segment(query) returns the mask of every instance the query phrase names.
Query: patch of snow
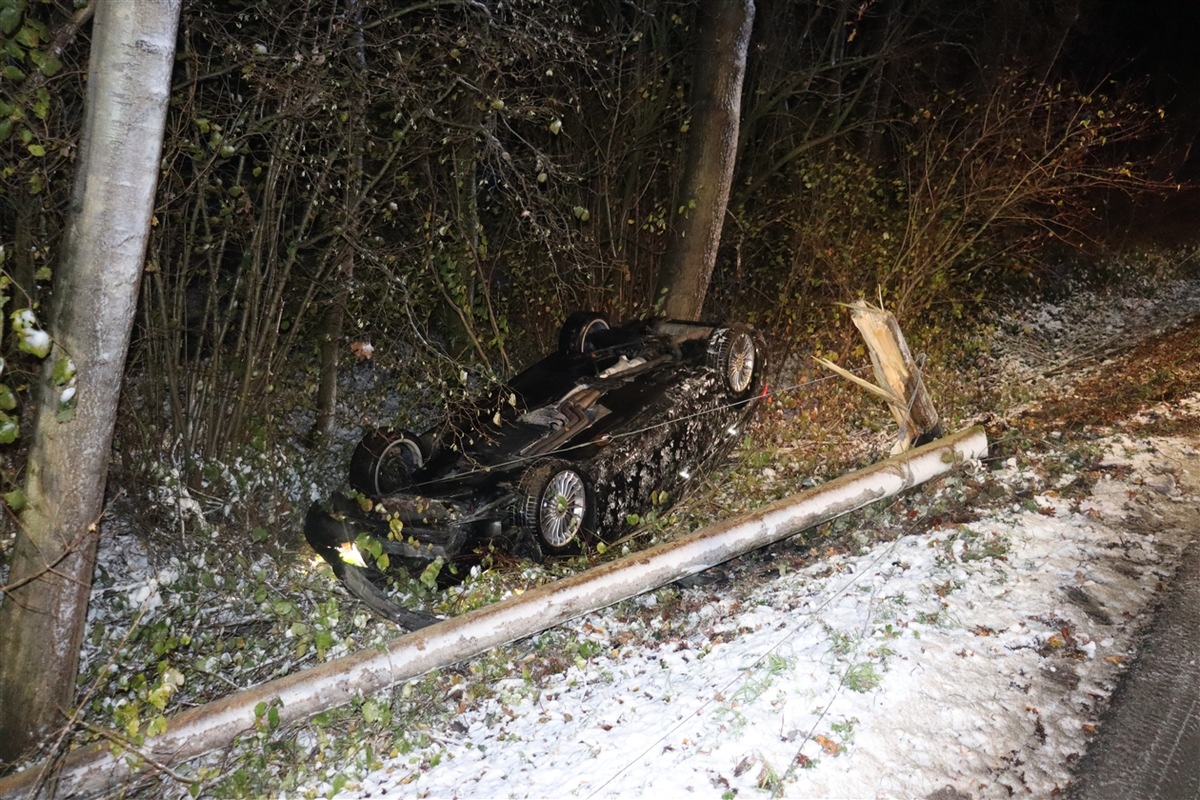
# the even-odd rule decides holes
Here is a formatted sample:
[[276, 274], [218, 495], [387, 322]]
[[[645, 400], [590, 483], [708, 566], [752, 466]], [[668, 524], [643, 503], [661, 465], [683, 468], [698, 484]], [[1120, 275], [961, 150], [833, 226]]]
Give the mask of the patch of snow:
[[996, 332], [993, 355], [1003, 375], [1033, 384], [1044, 384], [1048, 378], [1069, 369], [1074, 380], [1087, 374], [1086, 367], [1099, 364], [1133, 342], [1161, 334], [1194, 317], [1200, 307], [1200, 281], [1180, 279], [1154, 286], [1154, 297], [1120, 297], [1092, 292], [1076, 292], [1061, 303], [1043, 303], [1009, 311]]
[[32, 327], [20, 328], [19, 335], [22, 343], [29, 352], [38, 353], [44, 353], [48, 352], [51, 346], [51, 340], [49, 334], [43, 330]]

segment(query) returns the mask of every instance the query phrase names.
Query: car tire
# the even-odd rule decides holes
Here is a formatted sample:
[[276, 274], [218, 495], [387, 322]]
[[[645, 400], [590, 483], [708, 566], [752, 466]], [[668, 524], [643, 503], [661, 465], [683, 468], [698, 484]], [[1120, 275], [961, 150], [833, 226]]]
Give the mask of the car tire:
[[351, 459], [349, 471], [349, 481], [352, 488], [369, 496], [381, 497], [408, 487], [412, 485], [414, 473], [422, 467], [427, 455], [418, 436], [410, 431], [391, 428], [377, 428], [367, 433], [358, 444]]
[[531, 535], [547, 554], [570, 552], [578, 549], [582, 536], [594, 528], [595, 506], [591, 481], [578, 467], [560, 459], [545, 459], [530, 465], [519, 480], [515, 508], [516, 523], [524, 534]]
[[559, 339], [559, 350], [563, 355], [572, 356], [583, 354], [590, 351], [588, 340], [591, 334], [599, 330], [608, 330], [611, 326], [608, 316], [600, 312], [592, 311], [577, 311], [569, 315], [560, 330]]
[[707, 364], [719, 374], [726, 390], [739, 397], [746, 396], [754, 385], [759, 367], [759, 354], [754, 335], [749, 329], [739, 326], [719, 328], [709, 336], [707, 352]]

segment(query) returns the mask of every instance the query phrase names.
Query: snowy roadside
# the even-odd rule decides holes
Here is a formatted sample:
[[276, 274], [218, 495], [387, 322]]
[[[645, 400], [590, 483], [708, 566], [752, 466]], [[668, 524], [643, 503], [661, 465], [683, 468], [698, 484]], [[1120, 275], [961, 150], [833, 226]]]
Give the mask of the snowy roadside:
[[1057, 303], [1043, 302], [1005, 312], [995, 337], [997, 375], [1007, 381], [1037, 381], [1044, 386], [1052, 380], [1060, 385], [1081, 378], [1097, 365], [1135, 343], [1159, 336], [1194, 316], [1200, 308], [1200, 281], [1179, 279], [1157, 285], [1151, 296], [1104, 296], [1082, 291]]
[[[971, 798], [1050, 796], [1065, 789], [1121, 673], [1135, 658], [1139, 635], [1181, 552], [1200, 525], [1200, 457], [1195, 440], [1112, 433], [1089, 444], [1104, 451], [1089, 462], [1052, 433], [1045, 449], [943, 480], [919, 504], [963, 507], [963, 496], [978, 497], [983, 516], [965, 523], [958, 518], [846, 554], [790, 559], [783, 547], [756, 562], [754, 579], [683, 591], [663, 590], [576, 621], [564, 632], [541, 634], [522, 648], [488, 697], [468, 703], [452, 692], [443, 702], [460, 707], [448, 729], [421, 730], [426, 745], [393, 755], [367, 777], [345, 786], [336, 797], [498, 798], [668, 796], [904, 797]], [[1002, 378], [1069, 393], [1071, 385], [1109, 359], [1114, 341], [1128, 344], [1158, 335], [1195, 314], [1200, 284], [1182, 282], [1169, 286], [1154, 302], [1122, 299], [1097, 318], [1095, 298], [1081, 297], [1064, 306], [1042, 306], [997, 333]], [[1148, 411], [1148, 417], [1200, 420], [1200, 395]], [[574, 664], [556, 672], [537, 668], [547, 658]], [[855, 541], [878, 540], [869, 529]]]
[[[1089, 496], [1070, 498], [1013, 459], [987, 476], [1018, 498], [977, 520], [876, 544], [853, 556], [838, 556], [761, 583], [749, 591], [699, 590], [686, 619], [603, 611], [574, 623], [575, 636], [595, 643], [596, 654], [535, 686], [518, 676], [499, 681], [494, 696], [465, 711], [428, 746], [391, 760], [338, 797], [548, 797], [705, 796], [872, 797], [921, 796], [989, 798], [1023, 794], [1045, 797], [1065, 788], [1116, 680], [1131, 657], [1148, 607], [1197, 524], [1200, 454], [1186, 441], [1117, 437], [1107, 440], [1102, 472]], [[1195, 397], [1181, 412], [1200, 417]], [[655, 594], [639, 602], [654, 607]], [[953, 478], [938, 491], [953, 491]]]

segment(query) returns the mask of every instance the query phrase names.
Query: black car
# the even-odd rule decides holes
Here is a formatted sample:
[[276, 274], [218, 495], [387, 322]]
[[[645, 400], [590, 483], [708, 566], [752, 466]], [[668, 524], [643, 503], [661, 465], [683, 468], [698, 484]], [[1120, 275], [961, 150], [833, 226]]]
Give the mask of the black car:
[[369, 431], [355, 449], [348, 472], [352, 492], [312, 506], [305, 521], [305, 536], [352, 592], [381, 614], [411, 627], [430, 621], [396, 606], [380, 586], [387, 570], [404, 570], [417, 575], [432, 564], [466, 558], [489, 540], [514, 554], [539, 559], [548, 555], [578, 552], [596, 540], [611, 540], [627, 532], [648, 509], [669, 504], [688, 480], [728, 453], [765, 393], [763, 347], [749, 327], [646, 319], [613, 326], [600, 312], [576, 312], [562, 326], [557, 350], [423, 434], [390, 427]]

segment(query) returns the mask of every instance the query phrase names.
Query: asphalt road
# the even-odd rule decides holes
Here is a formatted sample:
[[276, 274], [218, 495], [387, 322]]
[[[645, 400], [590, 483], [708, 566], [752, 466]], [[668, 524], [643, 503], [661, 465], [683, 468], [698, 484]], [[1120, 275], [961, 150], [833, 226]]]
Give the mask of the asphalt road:
[[1141, 653], [1122, 681], [1100, 726], [1098, 735], [1078, 764], [1076, 778], [1066, 796], [1072, 800], [1200, 800], [1200, 542], [1194, 539], [1185, 551], [1165, 598], [1143, 639]]

